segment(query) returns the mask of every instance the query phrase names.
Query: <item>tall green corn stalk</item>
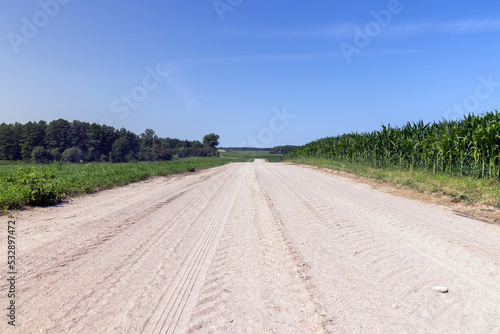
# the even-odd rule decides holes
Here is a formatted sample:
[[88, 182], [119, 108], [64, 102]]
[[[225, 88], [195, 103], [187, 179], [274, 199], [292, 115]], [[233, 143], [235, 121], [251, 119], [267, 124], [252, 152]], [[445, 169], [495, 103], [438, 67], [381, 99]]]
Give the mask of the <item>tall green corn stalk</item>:
[[444, 120], [426, 124], [422, 121], [415, 123], [407, 123], [404, 127], [384, 126], [380, 130], [367, 133], [351, 133], [317, 140], [295, 149], [289, 153], [290, 158], [307, 157], [326, 158], [330, 159], [363, 162], [379, 167], [390, 166], [395, 166], [412, 169], [418, 167], [440, 172], [454, 173], [486, 178], [495, 178], [500, 177], [500, 114], [497, 109], [493, 111], [478, 115], [469, 114], [458, 120]]

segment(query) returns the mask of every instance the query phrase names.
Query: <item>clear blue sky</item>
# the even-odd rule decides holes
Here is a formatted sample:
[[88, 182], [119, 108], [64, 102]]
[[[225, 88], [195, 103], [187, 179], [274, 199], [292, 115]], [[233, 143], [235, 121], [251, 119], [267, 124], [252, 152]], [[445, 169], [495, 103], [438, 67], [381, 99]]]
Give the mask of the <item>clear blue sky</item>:
[[455, 117], [461, 113], [488, 111], [500, 107], [500, 3], [491, 1], [438, 1], [422, 0], [380, 1], [216, 0], [119, 1], [71, 0], [13, 1], [1, 0], [0, 23], [0, 122], [49, 121], [60, 118], [110, 124], [117, 128], [124, 127], [138, 134], [151, 127], [159, 136], [201, 140], [204, 135], [213, 132], [221, 135], [221, 146], [270, 146], [286, 144], [303, 144], [319, 138], [355, 131], [361, 132], [379, 129], [382, 124], [402, 125], [408, 121], [430, 121]]

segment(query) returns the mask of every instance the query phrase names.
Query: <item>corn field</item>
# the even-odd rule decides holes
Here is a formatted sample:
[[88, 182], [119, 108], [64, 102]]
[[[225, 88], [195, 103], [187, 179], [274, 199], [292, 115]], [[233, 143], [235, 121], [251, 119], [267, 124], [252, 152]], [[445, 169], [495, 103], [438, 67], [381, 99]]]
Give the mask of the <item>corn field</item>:
[[453, 121], [443, 120], [437, 123], [408, 123], [402, 127], [382, 126], [381, 130], [363, 134], [353, 133], [321, 139], [296, 148], [288, 155], [292, 158], [309, 157], [334, 159], [368, 163], [377, 167], [398, 166], [406, 168], [423, 168], [438, 172], [448, 172], [480, 177], [499, 178], [500, 174], [499, 162], [500, 156], [500, 114], [497, 109], [493, 111], [478, 115], [469, 114], [458, 120]]

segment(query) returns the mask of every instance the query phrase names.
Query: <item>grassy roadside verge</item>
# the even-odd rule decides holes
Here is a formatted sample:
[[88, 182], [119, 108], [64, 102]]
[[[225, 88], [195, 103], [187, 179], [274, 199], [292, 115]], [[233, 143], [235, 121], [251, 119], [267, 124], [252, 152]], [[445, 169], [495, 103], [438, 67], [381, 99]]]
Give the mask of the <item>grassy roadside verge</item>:
[[26, 205], [49, 205], [54, 204], [68, 197], [94, 193], [98, 191], [141, 181], [154, 176], [165, 176], [177, 173], [188, 172], [215, 167], [229, 163], [230, 161], [218, 158], [188, 158], [171, 161], [157, 162], [122, 163], [117, 164], [105, 163], [73, 164], [15, 165], [0, 165], [0, 208], [4, 214], [10, 209], [18, 209]]
[[294, 158], [287, 161], [337, 170], [389, 184], [398, 185], [423, 193], [427, 193], [439, 197], [447, 197], [453, 202], [460, 202], [466, 205], [484, 205], [496, 208], [500, 208], [500, 180], [494, 179], [482, 179], [466, 176], [461, 176], [445, 173], [439, 173], [433, 174], [432, 171], [400, 169], [395, 167], [385, 168], [376, 168], [366, 164], [332, 160], [321, 158]]

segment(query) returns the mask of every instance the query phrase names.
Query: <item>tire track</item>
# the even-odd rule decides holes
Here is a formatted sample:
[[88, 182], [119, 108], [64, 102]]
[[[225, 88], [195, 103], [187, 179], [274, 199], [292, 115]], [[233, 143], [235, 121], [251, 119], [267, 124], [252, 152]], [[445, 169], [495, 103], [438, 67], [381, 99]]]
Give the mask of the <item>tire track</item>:
[[[303, 267], [297, 255], [290, 246], [285, 235], [280, 221], [273, 210], [271, 201], [257, 182], [254, 167], [250, 175], [246, 178], [235, 204], [234, 209], [211, 265], [197, 305], [191, 317], [189, 333], [228, 333], [232, 332], [251, 333], [255, 331], [283, 333], [288, 332], [327, 332], [328, 322], [316, 302], [303, 271]], [[241, 263], [241, 258], [252, 259], [251, 262]]]
[[[297, 202], [302, 204], [318, 224], [318, 232], [330, 241], [330, 246], [323, 244], [321, 249], [326, 250], [333, 256], [342, 254], [341, 258], [350, 261], [345, 264], [348, 272], [359, 273], [355, 275], [356, 283], [366, 286], [391, 297], [380, 296], [399, 313], [405, 312], [406, 324], [414, 324], [417, 332], [421, 332], [439, 330], [442, 318], [451, 318], [459, 309], [460, 314], [467, 314], [471, 318], [467, 326], [478, 326], [489, 324], [483, 328], [493, 329], [498, 313], [478, 305], [465, 311], [467, 302], [467, 294], [459, 289], [438, 299], [431, 288], [443, 281], [454, 281], [456, 286], [467, 285], [473, 287], [476, 293], [482, 298], [498, 299], [498, 290], [491, 286], [491, 282], [481, 282], [471, 273], [487, 266], [493, 271], [494, 264], [486, 262], [482, 259], [472, 260], [473, 255], [442, 241], [442, 236], [432, 234], [432, 229], [422, 229], [420, 225], [412, 225], [397, 218], [392, 210], [378, 209], [362, 205], [365, 198], [354, 197], [350, 198], [344, 194], [332, 197], [332, 189], [327, 187], [328, 183], [333, 183], [325, 177], [317, 178], [307, 178], [292, 167], [263, 164], [263, 177], [266, 183], [270, 183], [272, 179], [279, 180], [281, 186], [274, 186], [285, 190], [288, 196], [295, 196]], [[461, 262], [466, 259], [471, 272], [458, 271], [449, 263], [451, 254]], [[448, 329], [460, 327], [450, 320], [447, 324]], [[428, 324], [422, 327], [422, 318], [428, 318]], [[425, 244], [414, 244], [413, 238]], [[434, 253], [437, 248], [444, 255]], [[305, 182], [309, 182], [309, 187], [302, 187]], [[321, 232], [320, 226], [329, 233]], [[334, 190], [335, 196], [340, 191]], [[323, 268], [316, 269], [324, 272]]]
[[[134, 208], [130, 208], [130, 194], [126, 195], [122, 195], [112, 200], [99, 201], [99, 206], [105, 207], [114, 202], [116, 203], [128, 199], [125, 203], [127, 208], [125, 214], [121, 213], [123, 206], [115, 210], [111, 210], [104, 215], [98, 213], [90, 212], [91, 216], [82, 213], [89, 208], [82, 209], [78, 209], [76, 214], [71, 215], [71, 217], [78, 217], [76, 223], [71, 224], [79, 227], [79, 231], [76, 232], [79, 237], [77, 244], [72, 244], [71, 247], [62, 247], [54, 245], [46, 244], [49, 248], [42, 251], [43, 253], [50, 254], [51, 257], [44, 266], [36, 265], [37, 271], [25, 272], [20, 276], [19, 281], [21, 282], [26, 279], [37, 279], [55, 274], [59, 268], [67, 265], [94, 250], [113, 237], [121, 233], [155, 212], [172, 201], [178, 198], [187, 192], [193, 190], [196, 182], [191, 182], [185, 187], [175, 187], [167, 198], [159, 198], [156, 203], [151, 203], [151, 193], [164, 187], [170, 183], [161, 183], [154, 186], [153, 190], [148, 188], [145, 195], [139, 191], [138, 196], [134, 196], [134, 200], [140, 202], [133, 205]], [[23, 233], [23, 238], [29, 236], [33, 227], [28, 227], [26, 232]], [[97, 230], [94, 226], [100, 223], [114, 222], [111, 224], [101, 224]], [[86, 233], [89, 229], [97, 231], [94, 235]], [[66, 217], [58, 221], [62, 226], [65, 222]], [[33, 267], [30, 262], [26, 262], [26, 267]], [[0, 289], [6, 287], [5, 283], [1, 282]], [[138, 185], [133, 184], [129, 186], [134, 188]], [[49, 229], [44, 229], [48, 232], [54, 232]], [[146, 184], [153, 183], [146, 180]], [[53, 223], [50, 228], [57, 225]], [[220, 174], [221, 171], [213, 174]], [[123, 189], [115, 189], [120, 191]]]
[[[82, 313], [87, 314], [90, 310], [90, 308], [78, 311], [79, 304], [90, 299], [97, 302], [91, 306], [96, 307], [105, 308], [109, 303], [109, 298], [116, 294], [119, 290], [115, 287], [123, 286], [126, 282], [133, 281], [132, 276], [142, 272], [144, 267], [146, 267], [150, 253], [156, 252], [161, 249], [166, 238], [173, 235], [173, 232], [177, 234], [176, 241], [166, 248], [164, 255], [168, 259], [178, 249], [180, 244], [193, 230], [194, 226], [186, 223], [186, 217], [182, 215], [186, 212], [187, 204], [177, 209], [173, 216], [169, 225], [155, 232], [151, 238], [134, 245], [130, 255], [111, 271], [109, 271], [97, 285], [110, 286], [111, 288], [106, 291], [92, 291], [91, 294], [86, 296], [71, 309], [67, 312], [66, 316], [75, 313]], [[152, 275], [147, 279], [146, 283], [154, 281], [155, 277], [162, 272], [164, 277], [166, 273], [166, 266], [169, 262], [160, 262], [147, 270]], [[81, 321], [75, 328], [75, 333], [86, 326], [85, 322]], [[190, 202], [186, 200], [186, 204]], [[73, 329], [72, 325], [69, 329]], [[145, 249], [145, 251], [140, 250]]]
[[163, 295], [159, 305], [158, 310], [162, 310], [161, 314], [151, 317], [157, 319], [147, 324], [144, 331], [155, 333], [171, 333], [175, 332], [192, 291], [196, 282], [212, 248], [217, 241], [225, 224], [241, 182], [241, 177], [238, 177], [239, 181], [235, 182], [236, 186], [233, 185], [231, 191], [227, 192], [224, 198], [221, 202], [213, 218], [209, 218], [210, 223], [195, 244], [193, 250], [186, 258], [183, 262], [181, 267], [175, 276], [176, 278]]
[[[219, 178], [213, 178], [205, 185], [201, 184], [195, 188], [184, 190], [170, 198], [164, 199], [143, 208], [143, 217], [139, 213], [127, 218], [123, 223], [115, 222], [96, 243], [94, 238], [88, 238], [92, 242], [82, 247], [76, 247], [72, 255], [60, 256], [55, 268], [50, 268], [50, 274], [43, 273], [26, 278], [39, 284], [22, 285], [20, 293], [28, 310], [29, 300], [35, 298], [37, 291], [42, 291], [45, 296], [56, 295], [61, 286], [87, 286], [79, 292], [67, 291], [74, 295], [72, 299], [64, 298], [58, 306], [61, 311], [54, 315], [49, 314], [40, 325], [54, 332], [59, 332], [60, 324], [67, 321], [72, 323], [61, 332], [81, 332], [93, 327], [91, 320], [94, 316], [92, 310], [96, 308], [105, 309], [118, 291], [123, 293], [123, 288], [134, 281], [140, 282], [141, 273], [146, 272], [153, 274], [145, 278], [152, 283], [158, 274], [165, 273], [165, 261], [158, 262], [153, 268], [147, 268], [149, 259], [157, 255], [159, 249], [168, 259], [176, 250], [189, 233], [197, 233], [197, 224], [186, 224], [191, 220], [195, 220], [202, 210], [210, 205], [220, 188], [236, 170], [221, 174]], [[151, 237], [140, 238], [130, 246], [126, 245], [132, 235], [139, 235], [146, 226]], [[87, 267], [94, 273], [92, 281], [88, 281], [82, 267]], [[163, 246], [165, 240], [174, 237], [178, 240], [167, 247]], [[109, 264], [109, 260], [118, 251], [121, 255], [116, 262]], [[165, 225], [165, 215], [171, 217]], [[30, 316], [22, 317], [29, 323]], [[111, 309], [115, 309], [117, 305], [111, 305]], [[74, 319], [74, 314], [79, 314], [78, 318]], [[96, 254], [105, 255], [96, 258]], [[122, 309], [126, 315], [128, 309]], [[78, 271], [82, 274], [74, 276]], [[94, 328], [99, 332], [99, 327]]]
[[[208, 189], [198, 188], [191, 190], [188, 194], [190, 198], [179, 199], [179, 206], [174, 214], [171, 213], [172, 208], [168, 207], [157, 213], [160, 218], [168, 213], [172, 217], [168, 225], [160, 224], [161, 229], [152, 234], [153, 238], [142, 241], [141, 244], [136, 245], [132, 255], [122, 262], [123, 263], [112, 272], [108, 274], [104, 282], [100, 284], [110, 286], [124, 286], [123, 282], [127, 282], [139, 280], [140, 278], [132, 279], [132, 275], [141, 275], [145, 267], [148, 272], [154, 273], [149, 278], [147, 283], [154, 282], [159, 275], [166, 277], [175, 275], [171, 264], [178, 262], [174, 259], [170, 259], [172, 255], [178, 252], [183, 247], [187, 247], [182, 244], [190, 245], [189, 235], [200, 233], [201, 229], [198, 224], [192, 223], [199, 220], [203, 213], [212, 204], [212, 200], [216, 197], [221, 188], [225, 183], [234, 173], [234, 171], [218, 179], [214, 179], [212, 184], [207, 184]], [[94, 294], [85, 299], [91, 298], [97, 301], [94, 307], [105, 308], [109, 303], [109, 299], [114, 293], [113, 288], [105, 294]], [[171, 260], [167, 262], [162, 261], [155, 264], [155, 271], [148, 267], [148, 259], [152, 257], [154, 253], [158, 253], [159, 248], [161, 250], [164, 257]], [[76, 333], [91, 325], [91, 320], [85, 322], [80, 322], [79, 326], [74, 328]], [[163, 246], [166, 239], [174, 237], [176, 241], [171, 243], [168, 248]], [[145, 248], [145, 252], [138, 251]], [[158, 221], [158, 219], [152, 219], [152, 221]], [[89, 310], [82, 311], [87, 313]]]

